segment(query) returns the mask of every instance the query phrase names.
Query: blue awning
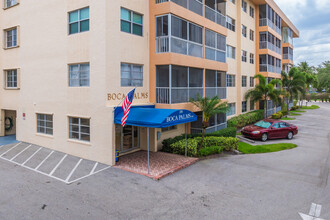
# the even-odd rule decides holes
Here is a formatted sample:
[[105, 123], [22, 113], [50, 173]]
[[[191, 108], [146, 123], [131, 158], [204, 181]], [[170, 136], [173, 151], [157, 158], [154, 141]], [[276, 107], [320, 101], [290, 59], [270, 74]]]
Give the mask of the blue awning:
[[[142, 127], [163, 128], [186, 123], [192, 122], [197, 120], [197, 116], [192, 112], [187, 110], [167, 109], [157, 109], [153, 106], [146, 106], [142, 107], [138, 106], [132, 106], [126, 124], [127, 125]], [[123, 116], [123, 112], [121, 107], [115, 108], [114, 120], [115, 124], [121, 124], [121, 120]]]

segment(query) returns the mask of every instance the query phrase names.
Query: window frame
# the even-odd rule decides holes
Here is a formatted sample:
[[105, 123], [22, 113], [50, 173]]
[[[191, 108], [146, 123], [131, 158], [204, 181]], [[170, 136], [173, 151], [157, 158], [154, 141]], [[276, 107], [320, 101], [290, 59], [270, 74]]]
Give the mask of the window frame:
[[[19, 31], [18, 30], [18, 26], [14, 26], [16, 27], [9, 28], [4, 30], [5, 34], [5, 43], [4, 48], [7, 49], [15, 48], [19, 46], [18, 35]], [[9, 32], [12, 32], [15, 31], [15, 34], [11, 33], [10, 39], [11, 44], [12, 45], [8, 46], [9, 41], [7, 40], [9, 39], [8, 36]], [[14, 46], [13, 42], [17, 42], [16, 43]]]
[[250, 8], [249, 13], [250, 17], [254, 18], [255, 16], [255, 10], [250, 4]]
[[[73, 88], [78, 88], [83, 87], [87, 88], [90, 87], [90, 63], [88, 62], [84, 62], [86, 63], [80, 63], [68, 64], [68, 87]], [[72, 67], [73, 66], [78, 66], [79, 82], [79, 86], [74, 86], [74, 84], [72, 83], [70, 67]], [[81, 66], [83, 65], [88, 65], [89, 69], [88, 67], [88, 85], [83, 85], [81, 84], [81, 80], [85, 78], [81, 78], [81, 73], [82, 71]]]
[[[5, 89], [18, 89], [19, 87], [19, 78], [18, 69], [6, 69], [8, 70], [4, 70], [5, 80]], [[10, 78], [12, 79], [9, 81], [8, 79], [9, 75], [8, 77], [9, 72], [12, 76]], [[12, 85], [15, 85], [13, 86], [9, 86], [9, 83], [10, 81]], [[16, 80], [15, 82], [15, 78], [16, 76]], [[16, 74], [13, 74], [14, 73]]]
[[247, 2], [243, 0], [241, 1], [242, 3], [241, 2], [242, 12], [243, 10], [246, 14], [247, 12]]
[[[243, 113], [247, 112], [247, 101], [242, 101], [242, 110], [241, 108], [242, 112]], [[244, 105], [244, 109], [243, 107]]]
[[251, 41], [254, 41], [254, 36], [255, 34], [254, 30], [250, 29], [250, 36], [249, 36]]
[[250, 87], [254, 87], [255, 83], [254, 80], [256, 79], [254, 77], [250, 77]]
[[242, 62], [247, 62], [247, 51], [243, 50], [242, 49], [241, 54], [242, 60], [241, 58]]
[[[19, 0], [4, 0], [4, 9], [7, 9], [15, 6], [19, 4], [20, 3]], [[15, 4], [8, 5], [8, 2], [12, 2], [15, 1]]]
[[254, 64], [254, 54], [252, 53], [250, 53], [250, 64]]
[[230, 74], [226, 74], [226, 87], [236, 87], [236, 79], [235, 75]]
[[[227, 52], [227, 58], [236, 59], [236, 48], [232, 46], [227, 44], [227, 48], [226, 46]], [[230, 47], [232, 52], [230, 53], [229, 54], [229, 49]], [[229, 56], [229, 55], [233, 55], [234, 56]]]
[[[68, 121], [69, 127], [68, 132], [69, 130], [69, 139], [72, 140], [84, 142], [89, 143], [91, 142], [91, 118], [78, 117], [74, 116], [68, 116]], [[89, 128], [89, 133], [81, 132], [82, 128], [81, 130], [82, 127]], [[82, 125], [81, 121], [83, 120], [88, 120], [88, 125]], [[78, 126], [78, 130], [77, 132], [72, 130], [72, 126]], [[82, 138], [82, 134], [87, 136], [89, 137], [88, 140], [83, 140]], [[78, 124], [72, 123], [71, 120], [74, 119], [78, 119]], [[78, 138], [74, 138], [72, 134], [73, 133], [74, 133], [78, 134]]]
[[[36, 133], [39, 134], [53, 136], [54, 134], [54, 121], [53, 114], [37, 113], [36, 114], [36, 120], [37, 126]], [[51, 127], [47, 127], [47, 122], [52, 122], [51, 123]], [[39, 122], [42, 122], [40, 121], [44, 122], [44, 126], [39, 125]], [[48, 120], [47, 117], [47, 116], [51, 116], [51, 121]], [[43, 128], [44, 130], [44, 132], [40, 131], [39, 128]], [[39, 116], [43, 116], [43, 119], [39, 119]], [[48, 133], [48, 130], [51, 130], [51, 133]]]
[[[82, 8], [78, 9], [68, 12], [68, 34], [70, 35], [79, 34], [77, 33], [82, 33], [90, 31], [90, 7], [89, 6]], [[81, 10], [83, 10], [84, 9], [88, 9], [89, 15], [88, 14], [88, 19], [82, 19], [81, 21], [80, 16]], [[82, 31], [81, 32], [81, 27], [80, 27], [81, 22], [87, 21], [88, 20], [89, 25], [88, 30]], [[70, 14], [75, 12], [78, 12], [78, 20], [73, 22], [70, 22]], [[76, 23], [78, 23], [78, 31], [74, 33], [71, 33], [70, 30], [70, 25]]]
[[[143, 37], [144, 35], [144, 15], [142, 14], [124, 7], [121, 7], [120, 10], [120, 31], [125, 33], [132, 34], [134, 35]], [[127, 10], [130, 14], [131, 21], [124, 19], [121, 16], [121, 11], [122, 9]], [[122, 28], [122, 24], [121, 26], [122, 21], [126, 22], [130, 24], [130, 32], [123, 31]], [[133, 34], [133, 29], [134, 25], [141, 26], [142, 30], [141, 31], [141, 35], [134, 33]], [[133, 20], [134, 13], [135, 14], [141, 16], [142, 24], [136, 23]]]
[[246, 38], [247, 38], [247, 26], [246, 26], [242, 24], [241, 26], [242, 32], [242, 36]]
[[[124, 63], [123, 61], [121, 64], [120, 79], [121, 79], [120, 83], [121, 87], [143, 87], [143, 83], [144, 79], [143, 75], [144, 65], [140, 64]], [[141, 71], [142, 75], [142, 79], [137, 78], [133, 78], [132, 76], [134, 72], [134, 70], [133, 72], [134, 66], [138, 66], [141, 67], [142, 73]], [[122, 67], [124, 65], [128, 65], [130, 70], [129, 72], [130, 74], [130, 78], [123, 78], [122, 75], [123, 70]], [[142, 84], [140, 85], [132, 85], [132, 81], [134, 80], [141, 80]], [[125, 79], [130, 80], [130, 85], [123, 85], [123, 81], [121, 80]]]
[[242, 87], [247, 87], [247, 76], [242, 76]]
[[[234, 32], [236, 31], [236, 20], [227, 15], [226, 18], [226, 25], [227, 29], [228, 29]], [[232, 20], [231, 21], [231, 22], [228, 21]]]
[[229, 103], [228, 106], [229, 111], [226, 113], [227, 117], [230, 116], [236, 115], [236, 103]]

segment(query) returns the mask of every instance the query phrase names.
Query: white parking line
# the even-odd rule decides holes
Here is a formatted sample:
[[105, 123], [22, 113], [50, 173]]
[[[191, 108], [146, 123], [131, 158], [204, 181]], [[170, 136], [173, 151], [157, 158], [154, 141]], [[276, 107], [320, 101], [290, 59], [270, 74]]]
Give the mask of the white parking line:
[[65, 181], [67, 182], [71, 177], [72, 176], [74, 172], [77, 168], [83, 159], [80, 159], [71, 172], [68, 176]]
[[17, 144], [2, 154], [0, 156], [1, 157], [12, 150], [12, 149], [16, 148], [20, 143], [21, 145], [21, 142]]
[[16, 155], [11, 159], [9, 160], [12, 161], [25, 151], [33, 145], [30, 145], [28, 146]]
[[35, 155], [43, 148], [41, 146], [37, 151], [30, 156], [25, 162], [21, 164], [23, 166]]
[[49, 175], [50, 176], [54, 175], [53, 174], [60, 165], [64, 160], [67, 156], [67, 154], [65, 154], [61, 160], [59, 162], [53, 169]]
[[98, 164], [98, 162], [96, 162], [89, 175], [92, 175], [94, 172]]
[[53, 151], [51, 151], [49, 155], [34, 169], [38, 170], [43, 163], [55, 152]]
[[67, 182], [67, 184], [71, 184], [82, 179], [86, 178], [90, 176], [98, 173], [110, 168], [112, 166], [108, 166], [104, 168], [95, 172], [84, 176], [69, 182]]

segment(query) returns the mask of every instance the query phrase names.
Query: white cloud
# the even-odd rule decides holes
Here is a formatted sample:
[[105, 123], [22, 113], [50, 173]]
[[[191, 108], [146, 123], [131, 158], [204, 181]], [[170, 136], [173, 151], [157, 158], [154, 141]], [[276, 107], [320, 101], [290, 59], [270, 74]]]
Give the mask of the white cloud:
[[317, 10], [319, 11], [328, 12], [330, 9], [330, 7], [329, 0], [317, 0], [317, 3], [315, 5]]

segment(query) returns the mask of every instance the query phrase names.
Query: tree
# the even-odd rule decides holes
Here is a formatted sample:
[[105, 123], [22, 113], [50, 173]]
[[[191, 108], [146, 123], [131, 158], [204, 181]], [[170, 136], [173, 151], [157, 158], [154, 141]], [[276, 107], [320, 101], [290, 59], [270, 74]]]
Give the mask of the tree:
[[298, 97], [299, 94], [305, 94], [306, 90], [305, 89], [306, 83], [306, 78], [303, 72], [300, 72], [298, 68], [294, 67], [292, 68], [291, 68], [288, 74], [284, 72], [281, 73], [282, 77], [283, 94], [287, 99], [287, 109], [289, 112], [289, 100], [293, 98], [294, 97]]
[[300, 104], [301, 107], [303, 102], [302, 99], [302, 98], [306, 98], [306, 94], [310, 92], [310, 88], [312, 87], [316, 87], [318, 80], [317, 81], [317, 76], [315, 73], [315, 68], [312, 66], [308, 66], [310, 65], [306, 62], [300, 62], [302, 63], [298, 64], [297, 69], [304, 74], [305, 78], [306, 90], [304, 93], [300, 93], [298, 96], [300, 99], [301, 101]]
[[281, 99], [281, 92], [280, 90], [275, 88], [276, 84], [281, 84], [281, 81], [278, 79], [274, 79], [268, 83], [265, 77], [259, 74], [255, 76], [259, 81], [255, 88], [251, 89], [246, 92], [245, 97], [246, 100], [250, 99], [252, 101], [256, 102], [262, 100], [264, 101], [264, 117], [267, 118], [267, 100], [269, 99], [273, 101], [276, 104], [280, 103]]
[[330, 61], [327, 61], [325, 62], [317, 68], [317, 72], [318, 84], [317, 90], [320, 92], [324, 91], [322, 90], [329, 91], [330, 91]]
[[192, 99], [189, 101], [193, 104], [201, 111], [203, 112], [202, 132], [202, 137], [201, 142], [199, 146], [199, 150], [203, 145], [206, 128], [209, 127], [209, 121], [210, 117], [214, 116], [214, 115], [222, 113], [226, 113], [228, 110], [228, 106], [227, 102], [224, 102], [216, 96], [212, 98], [204, 97], [205, 98], [201, 97], [198, 93], [196, 100]]

